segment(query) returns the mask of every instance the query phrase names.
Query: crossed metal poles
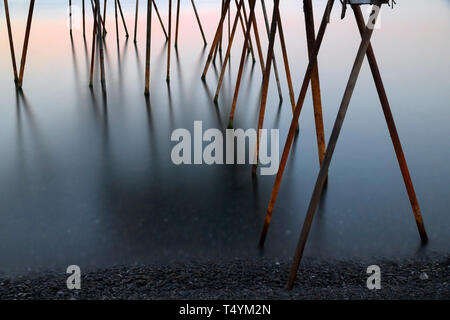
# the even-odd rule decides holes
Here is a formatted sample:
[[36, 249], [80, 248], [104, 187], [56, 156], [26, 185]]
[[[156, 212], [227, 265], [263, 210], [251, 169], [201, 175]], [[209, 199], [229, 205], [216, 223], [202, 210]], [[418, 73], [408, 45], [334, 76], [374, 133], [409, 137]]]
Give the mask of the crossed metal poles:
[[18, 89], [22, 88], [23, 79], [24, 75], [30, 35], [33, 15], [34, 9], [35, 0], [31, 0], [29, 6], [27, 21], [26, 26], [25, 35], [22, 52], [20, 68], [18, 73], [14, 47], [14, 43], [12, 30], [9, 11], [8, 1], [4, 0], [5, 13], [8, 32], [9, 43], [14, 75], [14, 81]]
[[[386, 3], [386, 0], [374, 1], [372, 14], [366, 27], [364, 27], [364, 20], [359, 5], [351, 4], [362, 39], [345, 91], [321, 166], [307, 212], [295, 253], [287, 285], [287, 289], [292, 289], [308, 237], [312, 223], [327, 177], [332, 157], [354, 89], [365, 55], [367, 56], [389, 131], [394, 148], [410, 201], [420, 236], [423, 243], [427, 243], [428, 239], [419, 206], [395, 124], [370, 40], [373, 33], [373, 27], [382, 3]], [[297, 126], [300, 113], [314, 69], [317, 58], [330, 16], [331, 11], [335, 0], [328, 0], [318, 34], [310, 54], [310, 60], [304, 78], [284, 149], [265, 219], [259, 244], [263, 247], [276, 199]], [[276, 24], [272, 20], [272, 25]]]

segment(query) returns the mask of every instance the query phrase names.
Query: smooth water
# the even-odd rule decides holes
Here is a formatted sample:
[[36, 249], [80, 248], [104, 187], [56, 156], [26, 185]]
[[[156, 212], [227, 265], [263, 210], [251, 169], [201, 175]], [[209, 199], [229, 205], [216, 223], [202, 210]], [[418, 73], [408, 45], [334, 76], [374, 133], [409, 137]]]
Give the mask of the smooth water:
[[[203, 120], [203, 128], [226, 128], [242, 45], [242, 33], [239, 28], [231, 65], [227, 72], [217, 108], [212, 101], [220, 69], [220, 62], [210, 68], [205, 84], [199, 79], [210, 47], [204, 48], [194, 15], [188, 1], [182, 5], [178, 51], [172, 50], [171, 83], [165, 81], [167, 45], [159, 24], [154, 15], [151, 66], [151, 94], [149, 102], [143, 96], [145, 55], [145, 1], [141, 1], [138, 44], [125, 40], [122, 28], [116, 42], [113, 2], [108, 6], [106, 62], [107, 99], [102, 99], [98, 73], [93, 91], [87, 86], [93, 24], [90, 8], [85, 42], [80, 29], [75, 30], [71, 41], [66, 24], [66, 2], [41, 0], [36, 5], [22, 93], [14, 89], [3, 5], [0, 17], [0, 273], [11, 274], [57, 268], [63, 271], [70, 263], [89, 269], [117, 264], [157, 263], [261, 257], [257, 244], [275, 176], [251, 177], [251, 165], [175, 166], [171, 161], [171, 132], [179, 127], [193, 130], [194, 120]], [[415, 257], [436, 253], [449, 254], [450, 236], [450, 36], [450, 2], [441, 0], [427, 1], [398, 1], [394, 11], [385, 7], [381, 14], [381, 28], [375, 31], [373, 43], [431, 242], [422, 247], [379, 101], [367, 63], [363, 67], [330, 168], [328, 185], [313, 224], [305, 254], [316, 259], [358, 259]], [[262, 258], [290, 258], [294, 250], [319, 168], [311, 99], [309, 92], [300, 120], [301, 131], [290, 155]], [[328, 140], [360, 40], [351, 10], [344, 21], [339, 20], [340, 8], [336, 5], [319, 58], [325, 129]], [[307, 63], [307, 57], [302, 2], [283, 0], [281, 9], [296, 95], [299, 91]], [[255, 128], [258, 116], [261, 71], [258, 63], [246, 65], [235, 120], [235, 128]], [[284, 101], [280, 107], [273, 75], [271, 81], [264, 128], [280, 128], [280, 145], [284, 145], [291, 114], [280, 49], [277, 43], [276, 51], [283, 87]], [[208, 40], [212, 42], [219, 15], [219, 1], [202, 0], [197, 5]], [[28, 3], [10, 1], [16, 45], [16, 56], [20, 57]], [[122, 0], [131, 36], [133, 31], [134, 1]], [[314, 0], [317, 27], [326, 3]], [[264, 49], [268, 43], [258, 3], [258, 16]], [[158, 1], [163, 20], [167, 23], [167, 1]]]

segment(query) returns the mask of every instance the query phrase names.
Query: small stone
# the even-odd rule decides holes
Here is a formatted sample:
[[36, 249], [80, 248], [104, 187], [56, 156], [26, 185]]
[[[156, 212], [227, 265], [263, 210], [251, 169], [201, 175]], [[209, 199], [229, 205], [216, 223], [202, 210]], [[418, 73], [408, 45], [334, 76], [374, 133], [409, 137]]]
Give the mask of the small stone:
[[428, 275], [424, 272], [423, 271], [420, 275], [420, 279], [423, 280], [428, 280], [429, 279]]

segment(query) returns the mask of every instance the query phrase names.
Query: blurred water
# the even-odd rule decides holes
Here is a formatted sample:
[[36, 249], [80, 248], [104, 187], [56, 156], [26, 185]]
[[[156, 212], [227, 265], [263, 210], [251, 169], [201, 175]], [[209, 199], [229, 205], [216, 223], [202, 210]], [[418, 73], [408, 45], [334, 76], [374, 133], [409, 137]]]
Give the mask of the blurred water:
[[[252, 180], [250, 166], [174, 166], [170, 160], [170, 133], [177, 128], [193, 129], [193, 120], [203, 120], [203, 128], [226, 128], [243, 38], [239, 31], [217, 108], [212, 101], [221, 64], [211, 68], [205, 84], [199, 80], [208, 49], [204, 48], [189, 1], [182, 4], [178, 54], [173, 49], [170, 86], [165, 81], [167, 46], [158, 22], [154, 18], [151, 69], [151, 96], [148, 102], [143, 97], [145, 44], [145, 1], [141, 1], [141, 15], [137, 45], [125, 40], [122, 28], [116, 42], [113, 3], [108, 8], [106, 62], [107, 100], [103, 99], [97, 77], [93, 92], [87, 86], [92, 27], [89, 10], [86, 42], [78, 28], [71, 41], [66, 24], [66, 2], [43, 0], [36, 4], [23, 92], [15, 92], [3, 8], [0, 12], [0, 216], [0, 272], [8, 274], [78, 265], [85, 269], [121, 264], [260, 257], [256, 246], [274, 179], [264, 175]], [[429, 1], [398, 1], [395, 11], [385, 8], [381, 16], [381, 29], [375, 32], [373, 42], [430, 238], [429, 246], [422, 247], [369, 69], [366, 62], [355, 91], [329, 173], [329, 184], [313, 225], [306, 253], [310, 257], [325, 259], [370, 259], [374, 257], [415, 257], [433, 253], [448, 253], [450, 240], [450, 170], [448, 165], [450, 158], [450, 39], [450, 2], [441, 0]], [[318, 171], [318, 164], [311, 99], [309, 94], [301, 117], [301, 131], [290, 156], [263, 256], [271, 258], [290, 258], [293, 253]], [[336, 6], [319, 58], [326, 136], [329, 136], [360, 39], [350, 10], [345, 20], [339, 21], [340, 8]], [[296, 94], [299, 90], [307, 62], [307, 54], [301, 1], [282, 1], [282, 14]], [[258, 63], [246, 65], [234, 127], [253, 128], [257, 123], [261, 73]], [[280, 128], [280, 143], [284, 145], [291, 114], [286, 83], [282, 76], [284, 102], [280, 107], [273, 77], [271, 83], [265, 122], [265, 128]], [[208, 40], [212, 41], [218, 18], [218, 0], [196, 1]], [[27, 7], [27, 1], [10, 2], [16, 42], [16, 55], [20, 57]], [[122, 0], [130, 34], [133, 26], [134, 1]], [[317, 26], [326, 2], [314, 1]], [[167, 22], [167, 1], [158, 1], [161, 16]], [[282, 71], [280, 49], [277, 44], [278, 65]], [[260, 32], [265, 31], [259, 12]], [[262, 45], [268, 45], [265, 33]]]

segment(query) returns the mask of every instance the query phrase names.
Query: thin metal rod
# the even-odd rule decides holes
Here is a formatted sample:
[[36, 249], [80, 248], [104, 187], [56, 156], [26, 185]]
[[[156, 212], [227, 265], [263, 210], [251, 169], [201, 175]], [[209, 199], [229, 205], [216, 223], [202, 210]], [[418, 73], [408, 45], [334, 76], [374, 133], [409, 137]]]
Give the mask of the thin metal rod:
[[[283, 99], [282, 91], [281, 86], [279, 75], [278, 67], [277, 64], [275, 54], [273, 54], [273, 60], [274, 72], [276, 80], [277, 88], [279, 95], [280, 101], [284, 100]], [[265, 24], [267, 35], [269, 38], [270, 36], [270, 27], [268, 19], [268, 16], [266, 7], [265, 0], [261, 0], [262, 7]]]
[[122, 9], [121, 5], [120, 0], [117, 0], [118, 5], [120, 14], [124, 28], [125, 29], [126, 37], [127, 39], [129, 36], [128, 29], [126, 23]]
[[119, 36], [118, 21], [118, 0], [114, 0], [115, 12], [115, 21], [116, 33], [117, 41], [119, 40]]
[[[204, 68], [201, 78], [203, 80], [205, 80], [206, 75], [210, 65], [213, 58], [214, 52], [218, 43], [220, 35], [220, 31], [223, 26], [224, 18], [225, 20], [226, 13], [222, 12], [221, 18], [217, 27], [213, 42], [210, 49]], [[231, 0], [225, 0], [225, 6], [227, 10], [228, 8]]]
[[145, 90], [144, 94], [148, 97], [150, 89], [150, 68], [151, 46], [151, 31], [152, 9], [152, 0], [147, 0], [147, 24], [146, 45], [146, 55], [145, 76]]
[[[244, 16], [245, 20], [245, 24], [244, 21], [244, 19], [242, 17], [243, 12], [239, 12], [239, 18], [242, 30], [244, 36], [245, 38], [246, 30], [245, 26], [247, 23], [247, 19], [246, 15]], [[250, 37], [248, 45], [248, 49], [251, 54], [252, 58], [253, 63], [254, 62], [256, 61], [252, 43]], [[238, 1], [236, 0], [235, 1], [236, 8], [238, 5]], [[245, 8], [245, 1], [242, 5], [242, 8]]]
[[257, 49], [260, 63], [262, 73], [264, 74], [265, 70], [264, 58], [261, 47], [259, 33], [257, 23], [255, 15], [254, 15], [252, 20], [253, 24], [253, 28], [255, 39], [257, 45]]
[[[287, 284], [287, 289], [291, 290], [293, 286], [308, 237], [313, 220], [315, 212], [317, 208], [326, 179], [329, 167], [345, 117], [364, 59], [373, 31], [373, 26], [368, 24], [364, 32], [345, 91], [336, 119], [332, 132], [323, 163], [320, 170], [314, 189], [296, 249]], [[381, 5], [377, 4], [372, 12], [376, 16]]]
[[200, 31], [204, 42], [205, 47], [207, 44], [206, 38], [203, 30], [199, 15], [197, 11], [197, 9], [195, 5], [194, 0], [191, 0], [192, 5], [193, 7], [197, 22], [199, 26]]
[[180, 0], [177, 0], [177, 5], [176, 20], [175, 41], [175, 45], [174, 43], [175, 48], [177, 48], [178, 42], [178, 38], [179, 24], [180, 6]]
[[156, 13], [162, 29], [164, 34], [166, 38], [167, 41], [168, 39], [168, 35], [165, 28], [164, 24], [161, 17], [157, 6], [155, 0], [152, 0], [154, 8]]
[[72, 0], [69, 0], [69, 18], [70, 32], [71, 37], [72, 35]]
[[103, 94], [107, 93], [106, 92], [105, 70], [104, 63], [104, 51], [103, 47], [102, 30], [102, 23], [100, 23], [102, 20], [100, 11], [100, 5], [99, 0], [95, 0], [96, 2], [96, 6], [99, 10], [97, 10], [98, 21], [97, 28], [97, 39], [99, 50], [100, 65], [101, 77], [101, 82]]
[[98, 22], [97, 13], [97, 9], [96, 5], [94, 8], [94, 4], [92, 0], [91, 0], [91, 4], [93, 15], [93, 21], [94, 19], [93, 27], [92, 46], [91, 55], [90, 74], [89, 87], [93, 88], [93, 79], [95, 63], [95, 57], [96, 31]]
[[216, 103], [217, 105], [218, 98], [223, 81], [226, 68], [230, 55], [233, 41], [239, 20], [239, 13], [241, 9], [242, 4], [244, 0], [240, 0], [238, 6], [231, 32], [226, 53], [222, 67], [216, 91], [214, 98], [214, 103]]
[[228, 41], [230, 41], [231, 35], [231, 11], [229, 7], [227, 11], [228, 28]]
[[[249, 0], [250, 12], [249, 18], [247, 22], [246, 33], [242, 52], [240, 64], [234, 94], [231, 110], [229, 118], [229, 122], [228, 127], [231, 128], [233, 127], [233, 121], [238, 98], [241, 80], [245, 63], [245, 58], [247, 50], [248, 41], [251, 32], [255, 10], [255, 6], [256, 0]], [[278, 1], [280, 0], [275, 0]]]
[[135, 20], [134, 37], [134, 43], [138, 42], [137, 41], [137, 32], [138, 24], [139, 8], [139, 0], [136, 0], [135, 16]]
[[[292, 111], [294, 114], [295, 108], [295, 100], [289, 63], [287, 49], [285, 42], [281, 16], [278, 7], [277, 22], [279, 31], [278, 32], [280, 40], [282, 50], [283, 60], [285, 68], [286, 77], [288, 85], [289, 91], [290, 100], [291, 100]], [[260, 136], [260, 130], [262, 129], [264, 120], [266, 104], [267, 104], [267, 97], [268, 85], [270, 78], [270, 70], [264, 79], [267, 81], [267, 85], [263, 87], [263, 95], [264, 99], [261, 99], [260, 113], [259, 117], [257, 135], [257, 144], [256, 149], [257, 161], [259, 158]], [[255, 175], [258, 164], [258, 160], [251, 170]], [[273, 59], [273, 49], [274, 43], [272, 43], [272, 48], [269, 52]], [[298, 124], [297, 127], [298, 130]]]
[[[313, 70], [311, 78], [312, 98], [313, 102], [315, 125], [316, 129], [316, 135], [318, 150], [319, 165], [322, 165], [325, 153], [325, 147], [326, 149], [322, 110], [321, 91], [320, 86], [318, 66], [317, 60], [313, 67]], [[309, 58], [311, 58], [311, 56], [315, 40], [315, 32], [313, 12], [312, 1], [310, 0], [304, 0], [304, 5], [305, 25], [307, 38], [307, 42]]]
[[[244, 2], [242, 8], [242, 14], [244, 19], [244, 23], [243, 27], [244, 37], [247, 30], [245, 26], [246, 26], [248, 22], [248, 18], [246, 10], [245, 1]], [[256, 61], [256, 59], [253, 48], [254, 48], [253, 44], [252, 43], [252, 39], [251, 34], [250, 34], [248, 46], [252, 56], [252, 60], [254, 64]], [[234, 0], [236, 1], [238, 0]]]
[[168, 38], [167, 65], [166, 81], [169, 82], [170, 80], [170, 67], [171, 47], [171, 39], [172, 19], [172, 0], [169, 0], [169, 4], [168, 15], [169, 15], [168, 20]]
[[30, 2], [26, 28], [24, 41], [22, 53], [21, 63], [19, 75], [19, 79], [17, 83], [17, 86], [21, 89], [22, 85], [24, 73], [28, 47], [32, 21], [35, 0], [31, 0]]
[[10, 19], [9, 9], [8, 2], [7, 0], [4, 0], [5, 13], [7, 26], [8, 31], [8, 35], [10, 48], [12, 63], [14, 75], [14, 81], [17, 85], [18, 79], [18, 74], [15, 54], [13, 37]]
[[290, 100], [291, 101], [292, 111], [294, 111], [296, 103], [295, 102], [295, 98], [290, 69], [289, 64], [287, 49], [285, 41], [284, 33], [282, 25], [282, 20], [279, 12], [278, 17], [278, 22], [279, 36], [282, 50], [282, 54], [285, 68], [286, 78], [287, 81]]
[[[106, 30], [105, 23], [107, 11], [107, 0], [104, 0], [103, 5], [104, 7], [102, 23], [103, 27], [103, 34], [105, 37], [107, 32]], [[99, 9], [100, 11], [100, 8]]]
[[[383, 111], [396, 155], [401, 171], [405, 185], [412, 208], [421, 239], [423, 243], [427, 243], [428, 238], [423, 221], [419, 205], [409, 171], [406, 160], [400, 140], [393, 117], [388, 99], [377, 63], [373, 49], [370, 43], [367, 49], [367, 56], [380, 100]], [[364, 19], [359, 6], [352, 6], [360, 33], [363, 35], [364, 31]]]
[[[279, 6], [280, 0], [275, 0], [274, 3], [272, 20], [270, 32], [266, 66], [266, 70], [264, 74], [262, 86], [262, 93], [260, 103], [260, 109], [258, 122], [256, 155], [258, 160], [259, 154], [260, 136], [259, 129], [262, 128], [264, 119], [265, 109], [267, 103], [268, 91], [271, 70], [271, 66], [273, 59], [273, 55], [275, 39], [277, 27], [279, 24], [280, 17], [279, 12]], [[256, 172], [257, 165], [253, 165], [253, 174], [257, 173]]]
[[330, 14], [335, 1], [333, 0], [328, 0], [321, 23], [311, 56], [304, 78], [299, 96], [291, 123], [289, 131], [284, 148], [276, 178], [269, 203], [265, 218], [264, 223], [259, 242], [261, 248], [264, 244], [267, 233], [271, 220], [273, 212], [285, 168], [294, 136], [298, 126], [298, 121], [300, 114], [306, 95], [308, 87], [310, 82], [314, 64], [317, 58], [327, 26], [329, 22]]
[[82, 0], [82, 15], [83, 31], [83, 36], [85, 39], [85, 0]]

